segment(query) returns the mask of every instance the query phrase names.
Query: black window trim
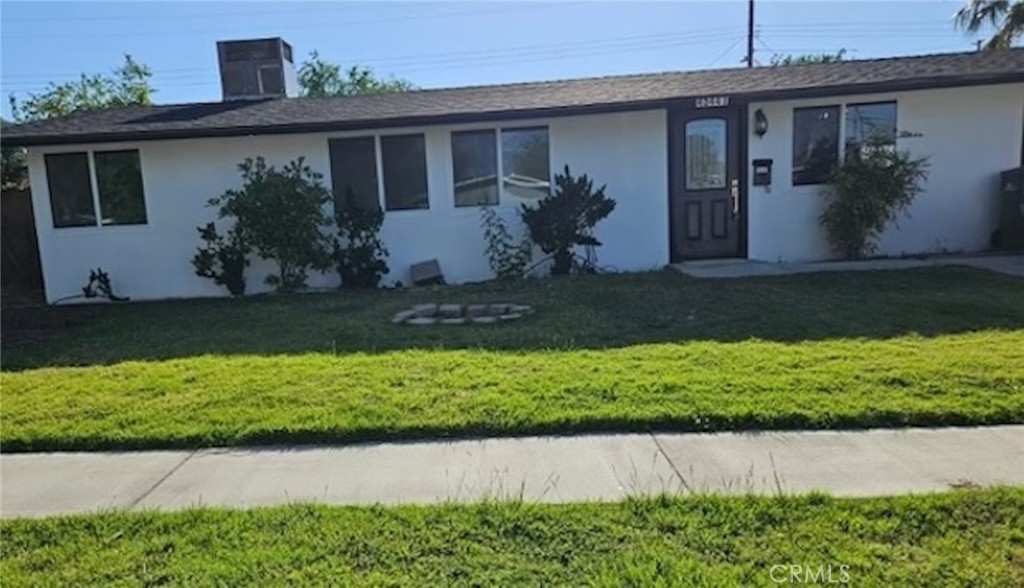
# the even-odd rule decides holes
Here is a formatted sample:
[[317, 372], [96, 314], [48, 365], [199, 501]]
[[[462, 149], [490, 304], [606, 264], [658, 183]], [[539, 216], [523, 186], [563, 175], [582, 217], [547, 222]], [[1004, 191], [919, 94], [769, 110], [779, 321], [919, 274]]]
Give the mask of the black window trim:
[[835, 109], [837, 113], [835, 125], [836, 127], [836, 140], [835, 165], [837, 165], [841, 159], [843, 147], [843, 134], [844, 130], [843, 118], [845, 115], [845, 104], [841, 102], [832, 103], [794, 107], [791, 122], [790, 153], [790, 182], [793, 187], [800, 186], [820, 186], [828, 183], [824, 181], [818, 181], [796, 182], [793, 176], [793, 169], [796, 160], [794, 150], [796, 135], [796, 115], [798, 111], [829, 109]]
[[455, 203], [454, 184], [452, 188], [452, 201], [455, 209], [476, 209], [487, 206], [500, 208], [505, 200], [504, 196], [505, 192], [502, 134], [506, 132], [537, 131], [543, 131], [547, 134], [549, 151], [548, 159], [549, 177], [551, 168], [550, 151], [550, 124], [540, 124], [504, 126], [499, 124], [491, 124], [486, 126], [475, 125], [462, 128], [457, 127], [449, 131], [448, 151], [449, 159], [448, 163], [454, 178], [454, 153], [451, 147], [452, 135], [464, 133], [473, 133], [494, 132], [496, 147], [496, 163], [498, 186], [497, 202], [493, 204], [459, 205]]
[[[430, 187], [431, 174], [429, 156], [429, 142], [427, 129], [421, 130], [403, 130], [398, 132], [382, 133], [375, 133], [375, 146], [379, 177], [378, 184], [380, 191], [380, 199], [384, 213], [414, 213], [422, 211], [430, 211], [432, 198]], [[423, 207], [411, 208], [389, 208], [387, 198], [387, 183], [385, 179], [385, 169], [383, 142], [385, 138], [396, 137], [409, 137], [412, 136], [421, 137], [424, 144], [424, 180], [426, 191], [427, 205]]]
[[504, 172], [504, 153], [502, 141], [502, 133], [506, 132], [539, 131], [544, 131], [547, 139], [548, 147], [548, 181], [553, 184], [551, 159], [550, 142], [551, 133], [549, 124], [532, 124], [534, 125], [512, 126], [496, 126], [498, 168], [499, 176], [499, 205], [502, 200], [502, 195], [505, 189]]
[[[110, 147], [99, 149], [84, 149], [65, 151], [45, 151], [41, 154], [43, 161], [43, 173], [47, 178], [47, 199], [50, 204], [51, 229], [60, 231], [77, 229], [130, 230], [150, 226], [150, 209], [142, 160], [142, 149], [137, 146], [126, 146], [124, 147]], [[115, 153], [119, 152], [134, 152], [138, 154], [139, 162], [139, 171], [142, 188], [143, 209], [146, 216], [146, 222], [142, 223], [118, 224], [102, 224], [102, 207], [95, 158], [96, 153]], [[75, 155], [84, 154], [86, 158], [89, 180], [89, 188], [91, 193], [95, 222], [90, 224], [59, 226], [54, 222], [53, 213], [52, 195], [48, 175], [47, 157], [59, 155]]]
[[[504, 129], [494, 126], [485, 127], [475, 127], [462, 129], [458, 128], [449, 131], [448, 150], [452, 184], [452, 202], [455, 209], [478, 209], [484, 207], [500, 207], [503, 201], [502, 194], [503, 182], [501, 177], [502, 171], [501, 133]], [[471, 134], [482, 134], [485, 133], [492, 133], [495, 141], [496, 202], [492, 204], [459, 204], [456, 199], [454, 182], [455, 158], [453, 141], [456, 135]]]
[[332, 203], [335, 199], [333, 169], [331, 160], [330, 149], [331, 142], [337, 140], [350, 140], [369, 139], [371, 144], [374, 167], [374, 188], [376, 192], [376, 204], [381, 211], [386, 211], [384, 200], [383, 191], [382, 158], [380, 143], [380, 134], [369, 133], [367, 134], [355, 134], [339, 136], [333, 136], [327, 137], [328, 161], [328, 169], [331, 180]]
[[844, 160], [846, 156], [846, 148], [848, 141], [846, 118], [848, 109], [852, 107], [876, 106], [892, 104], [894, 108], [894, 132], [893, 143], [895, 144], [899, 137], [898, 125], [899, 115], [898, 100], [894, 98], [889, 100], [877, 100], [865, 102], [860, 102], [846, 103], [842, 105], [842, 111], [841, 115], [843, 120], [840, 146], [842, 150], [841, 157]]

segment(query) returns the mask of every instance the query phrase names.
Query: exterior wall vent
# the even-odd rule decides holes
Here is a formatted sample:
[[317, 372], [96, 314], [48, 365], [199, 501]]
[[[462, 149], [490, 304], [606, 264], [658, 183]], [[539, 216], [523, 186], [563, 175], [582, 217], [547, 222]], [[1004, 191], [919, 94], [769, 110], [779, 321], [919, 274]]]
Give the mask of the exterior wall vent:
[[298, 90], [296, 73], [291, 46], [280, 38], [222, 41], [217, 43], [223, 100], [280, 98], [297, 96]]

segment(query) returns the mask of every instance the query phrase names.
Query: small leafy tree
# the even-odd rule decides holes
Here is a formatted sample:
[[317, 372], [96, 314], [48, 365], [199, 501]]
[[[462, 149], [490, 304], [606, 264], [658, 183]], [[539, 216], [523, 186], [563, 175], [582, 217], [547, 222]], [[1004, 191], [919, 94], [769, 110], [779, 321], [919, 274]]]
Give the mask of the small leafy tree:
[[532, 256], [532, 250], [533, 244], [525, 233], [518, 243], [513, 238], [504, 220], [496, 213], [492, 207], [482, 207], [481, 212], [481, 224], [484, 230], [485, 250], [488, 257], [490, 267], [498, 279], [508, 280], [521, 278]]
[[830, 246], [837, 255], [847, 259], [863, 258], [876, 250], [876, 240], [888, 224], [895, 221], [900, 213], [905, 211], [922, 190], [922, 184], [927, 178], [927, 157], [915, 158], [909, 151], [896, 149], [891, 138], [878, 136], [849, 151], [844, 162], [834, 170], [830, 183], [823, 188], [823, 195], [830, 201], [819, 219], [825, 228]]
[[366, 207], [357, 203], [354, 193], [348, 188], [341, 206], [335, 206], [335, 219], [338, 229], [338, 236], [333, 245], [333, 257], [343, 287], [373, 288], [378, 286], [380, 281], [389, 269], [384, 259], [388, 252], [379, 236], [384, 217], [383, 211], [378, 206]]
[[240, 239], [237, 231], [231, 228], [224, 237], [218, 233], [215, 223], [211, 222], [204, 226], [197, 228], [204, 245], [199, 248], [192, 261], [197, 275], [211, 279], [217, 284], [226, 287], [233, 296], [240, 296], [244, 294], [246, 286], [244, 272], [249, 263], [247, 256], [248, 248]]
[[605, 185], [594, 191], [592, 180], [585, 174], [574, 178], [567, 164], [563, 174], [555, 174], [555, 191], [539, 201], [535, 208], [522, 204], [521, 216], [528, 229], [531, 240], [539, 246], [543, 252], [552, 256], [553, 264], [551, 271], [553, 275], [568, 274], [572, 268], [573, 248], [578, 245], [591, 246], [600, 246], [600, 242], [591, 233], [596, 223], [607, 216], [614, 210], [616, 202], [605, 195]]
[[262, 258], [275, 261], [278, 267], [278, 274], [267, 276], [266, 282], [281, 291], [293, 291], [304, 288], [309, 269], [322, 270], [329, 268], [331, 261], [331, 240], [325, 231], [334, 223], [324, 209], [332, 196], [322, 182], [322, 175], [311, 170], [302, 157], [289, 163], [280, 170], [268, 165], [262, 157], [245, 159], [239, 166], [243, 181], [242, 190], [229, 190], [220, 196], [210, 200], [210, 206], [220, 206], [219, 217], [235, 219], [234, 228], [240, 243], [244, 243]]

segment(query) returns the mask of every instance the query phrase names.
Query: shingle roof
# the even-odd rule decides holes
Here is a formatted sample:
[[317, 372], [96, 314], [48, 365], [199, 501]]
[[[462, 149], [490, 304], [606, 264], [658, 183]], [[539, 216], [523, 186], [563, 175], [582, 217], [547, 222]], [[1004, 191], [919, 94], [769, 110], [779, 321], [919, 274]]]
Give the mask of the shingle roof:
[[1024, 48], [1003, 51], [944, 54], [793, 66], [722, 69], [429, 90], [391, 94], [330, 98], [295, 98], [114, 108], [80, 113], [54, 119], [4, 127], [1, 141], [6, 145], [36, 145], [91, 142], [358, 129], [623, 110], [670, 105], [673, 101], [702, 96], [731, 96], [734, 100], [778, 98], [1024, 81]]

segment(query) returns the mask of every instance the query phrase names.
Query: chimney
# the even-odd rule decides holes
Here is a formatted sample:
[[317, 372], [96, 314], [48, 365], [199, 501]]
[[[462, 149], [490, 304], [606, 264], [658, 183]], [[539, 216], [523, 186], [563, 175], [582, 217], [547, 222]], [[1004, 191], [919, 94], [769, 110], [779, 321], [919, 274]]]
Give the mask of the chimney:
[[220, 41], [217, 44], [223, 101], [244, 99], [259, 99], [293, 97], [298, 95], [298, 85], [291, 46], [280, 38]]

